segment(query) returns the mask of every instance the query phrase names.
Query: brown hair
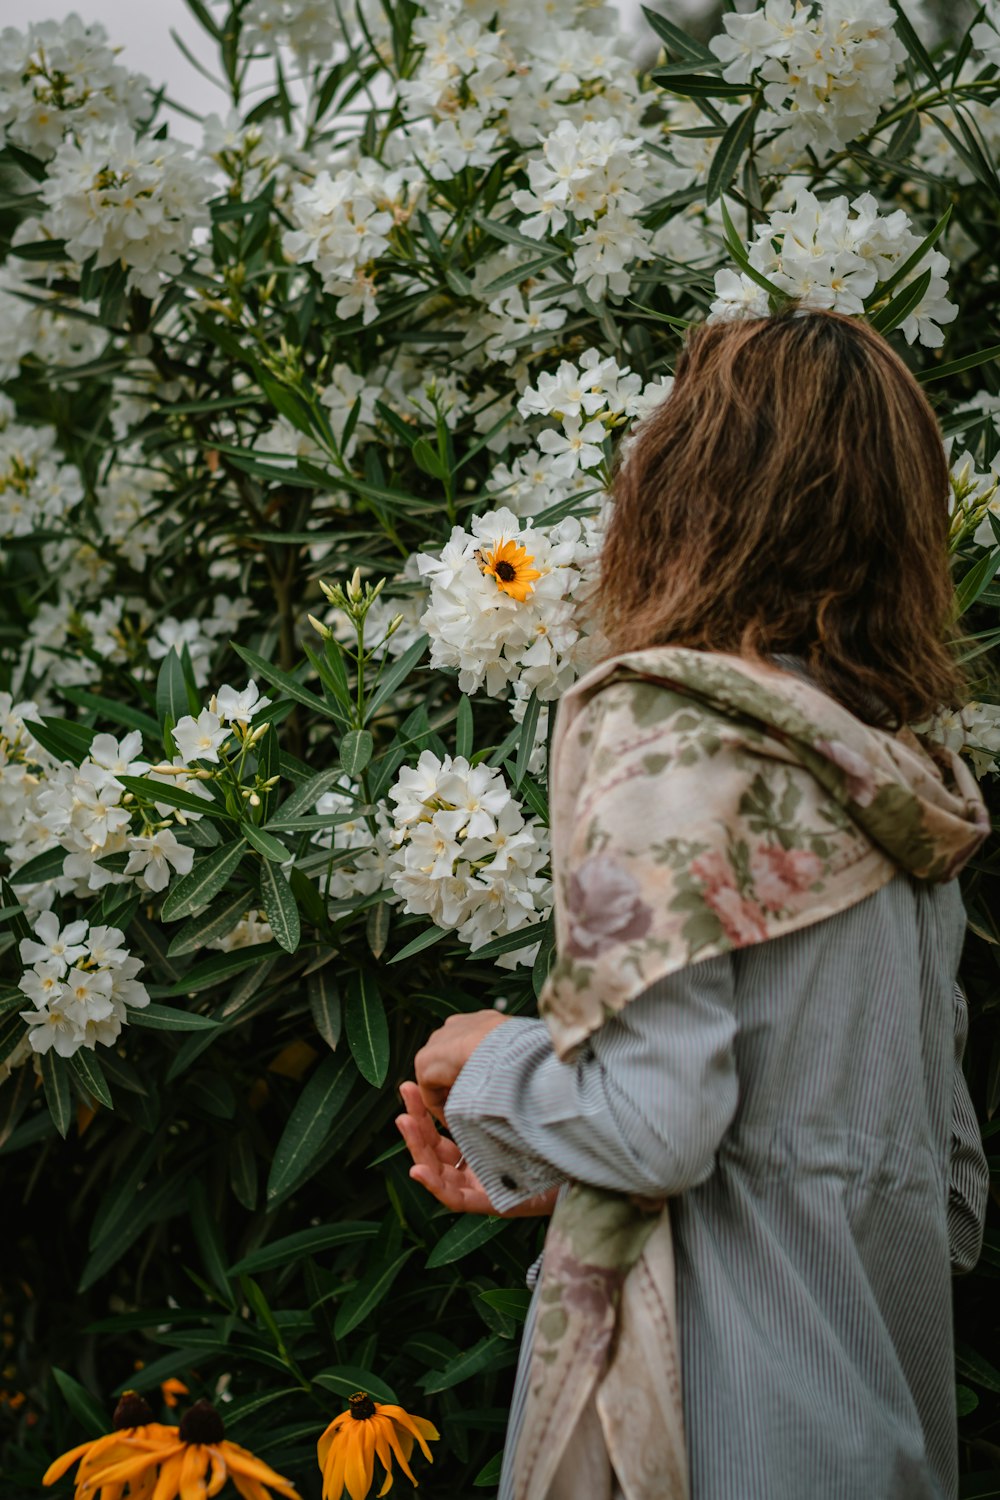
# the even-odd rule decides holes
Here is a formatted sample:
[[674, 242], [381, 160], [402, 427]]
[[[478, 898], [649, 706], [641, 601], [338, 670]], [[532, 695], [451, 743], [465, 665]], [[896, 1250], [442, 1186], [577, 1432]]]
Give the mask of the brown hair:
[[679, 358], [673, 392], [642, 424], [616, 476], [613, 513], [603, 550], [599, 600], [605, 630], [615, 653], [666, 643], [760, 658], [783, 652], [801, 657], [821, 686], [863, 717], [899, 724], [922, 719], [960, 695], [961, 674], [946, 643], [953, 595], [947, 561], [948, 469], [937, 422], [917, 382], [883, 338], [860, 321], [829, 312], [790, 309], [768, 318], [700, 326], [690, 334]]

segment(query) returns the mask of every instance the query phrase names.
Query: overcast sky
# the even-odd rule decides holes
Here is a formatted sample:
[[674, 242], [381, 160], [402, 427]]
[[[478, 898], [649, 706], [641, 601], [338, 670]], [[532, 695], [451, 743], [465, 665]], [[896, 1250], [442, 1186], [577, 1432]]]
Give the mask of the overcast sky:
[[[74, 0], [0, 0], [0, 27], [10, 25], [23, 28], [27, 19], [61, 19], [74, 10], [86, 22], [98, 21], [105, 26], [112, 44], [123, 48], [122, 63], [148, 75], [154, 83], [166, 82], [169, 92], [197, 113], [223, 112], [228, 96], [208, 81], [188, 62], [170, 35], [174, 29], [209, 71], [218, 71], [209, 39], [197, 24], [183, 0]], [[171, 128], [178, 134], [193, 139], [197, 130], [174, 115]], [[631, 23], [638, 15], [639, 0], [620, 0], [620, 6]]]

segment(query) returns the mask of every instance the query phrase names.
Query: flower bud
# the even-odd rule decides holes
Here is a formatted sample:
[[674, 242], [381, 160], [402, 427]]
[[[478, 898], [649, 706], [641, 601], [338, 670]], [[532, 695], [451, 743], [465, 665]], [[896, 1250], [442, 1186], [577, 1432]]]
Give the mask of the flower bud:
[[325, 640], [332, 638], [333, 634], [332, 630], [311, 614], [306, 616], [313, 629]]

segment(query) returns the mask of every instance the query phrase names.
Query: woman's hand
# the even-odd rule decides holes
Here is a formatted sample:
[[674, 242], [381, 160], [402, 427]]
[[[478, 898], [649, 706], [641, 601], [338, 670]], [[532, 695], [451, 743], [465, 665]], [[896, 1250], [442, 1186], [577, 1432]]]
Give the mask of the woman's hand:
[[[432, 1117], [424, 1105], [419, 1088], [412, 1081], [401, 1084], [400, 1092], [406, 1112], [395, 1120], [413, 1160], [409, 1176], [426, 1189], [445, 1206], [455, 1212], [486, 1214], [497, 1214], [498, 1210], [492, 1204], [476, 1175], [464, 1161], [455, 1142], [439, 1132]], [[504, 1217], [536, 1216], [551, 1213], [558, 1190], [554, 1189], [548, 1193], [533, 1198], [505, 1213]]]
[[473, 1051], [488, 1033], [507, 1019], [492, 1009], [466, 1014], [457, 1014], [449, 1017], [442, 1026], [433, 1032], [426, 1043], [416, 1054], [414, 1062], [417, 1084], [425, 1107], [440, 1123], [445, 1124], [444, 1107], [451, 1088]]

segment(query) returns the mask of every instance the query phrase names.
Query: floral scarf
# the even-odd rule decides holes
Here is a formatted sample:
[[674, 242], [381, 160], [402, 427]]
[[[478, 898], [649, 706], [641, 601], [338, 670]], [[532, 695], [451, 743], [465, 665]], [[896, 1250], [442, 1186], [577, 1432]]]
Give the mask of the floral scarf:
[[[664, 647], [615, 657], [580, 680], [561, 702], [553, 749], [552, 827], [557, 959], [539, 1000], [558, 1055], [569, 1062], [590, 1035], [656, 981], [692, 963], [801, 929], [861, 901], [902, 871], [936, 883], [952, 879], [989, 832], [989, 820], [972, 773], [952, 751], [867, 725], [805, 678], [735, 656]], [[560, 1199], [546, 1240], [526, 1413], [515, 1461], [515, 1500], [610, 1500], [612, 1465], [625, 1500], [684, 1500], [688, 1493], [674, 1321], [672, 1254], [667, 1207], [575, 1184]], [[606, 1452], [609, 1463], [580, 1465], [573, 1454], [596, 1451]]]

